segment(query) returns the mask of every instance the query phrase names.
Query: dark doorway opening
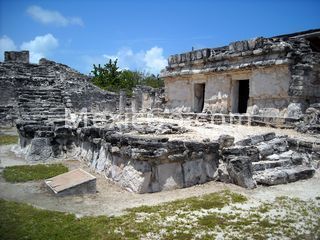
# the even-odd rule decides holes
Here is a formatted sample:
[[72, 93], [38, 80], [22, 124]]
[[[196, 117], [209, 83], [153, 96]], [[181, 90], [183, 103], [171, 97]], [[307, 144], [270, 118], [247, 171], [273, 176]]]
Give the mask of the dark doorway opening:
[[204, 105], [205, 89], [205, 84], [203, 83], [199, 84], [195, 84], [194, 87], [194, 112], [199, 113], [201, 113], [203, 110]]
[[239, 90], [238, 107], [238, 112], [241, 113], [246, 113], [247, 109], [248, 102], [249, 96], [249, 80], [240, 80], [239, 83]]

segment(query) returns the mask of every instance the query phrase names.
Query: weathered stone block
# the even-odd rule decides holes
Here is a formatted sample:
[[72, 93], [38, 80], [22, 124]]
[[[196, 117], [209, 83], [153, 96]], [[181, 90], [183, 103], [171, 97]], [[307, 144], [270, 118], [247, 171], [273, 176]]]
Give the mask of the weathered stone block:
[[200, 160], [189, 161], [184, 163], [182, 166], [183, 166], [184, 178], [185, 186], [187, 187], [192, 186], [197, 184], [206, 182], [207, 178], [207, 175], [205, 169], [204, 162], [201, 158]]
[[236, 139], [232, 136], [228, 135], [221, 135], [220, 137], [219, 135], [218, 142], [219, 144], [221, 149], [224, 148], [232, 146], [234, 143], [234, 139]]
[[287, 111], [289, 119], [290, 118], [299, 118], [301, 117], [303, 113], [302, 112], [302, 104], [300, 103], [290, 103], [288, 106]]
[[96, 177], [95, 177], [89, 173], [81, 169], [77, 169], [45, 180], [45, 183], [50, 190], [56, 195], [59, 196], [63, 196], [77, 194], [96, 193]]
[[182, 168], [180, 163], [167, 163], [157, 166], [157, 180], [159, 184], [160, 189], [163, 190], [170, 190], [180, 188], [184, 187], [183, 186]]
[[269, 155], [272, 155], [274, 153], [274, 149], [272, 145], [266, 143], [262, 143], [258, 145], [257, 148], [258, 149], [261, 156], [261, 158], [263, 158]]
[[5, 54], [5, 58], [4, 61], [7, 62], [16, 62], [25, 63], [29, 63], [29, 51], [5, 51], [4, 56]]
[[125, 188], [130, 191], [132, 191], [138, 193], [144, 193], [148, 192], [150, 181], [151, 175], [151, 171], [145, 172], [143, 172], [138, 169], [136, 169], [136, 166], [132, 165], [128, 165], [124, 167], [122, 172], [122, 176], [119, 182], [121, 186]]
[[27, 151], [26, 156], [27, 161], [45, 161], [49, 159], [51, 157], [53, 157], [53, 151], [50, 138], [35, 138], [31, 140], [31, 143]]
[[256, 187], [256, 183], [253, 179], [253, 173], [252, 164], [249, 158], [247, 157], [237, 157], [231, 160], [230, 160], [227, 166], [227, 170], [229, 174], [230, 178], [233, 183], [243, 187], [251, 189]]

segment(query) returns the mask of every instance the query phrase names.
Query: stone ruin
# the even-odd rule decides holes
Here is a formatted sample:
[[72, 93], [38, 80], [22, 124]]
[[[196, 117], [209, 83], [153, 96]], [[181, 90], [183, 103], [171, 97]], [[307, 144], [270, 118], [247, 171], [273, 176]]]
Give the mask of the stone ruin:
[[[273, 132], [251, 136], [236, 142], [233, 136], [221, 135], [217, 140], [184, 138], [190, 133], [190, 126], [180, 125], [181, 121], [192, 121], [196, 124], [237, 125], [266, 126], [293, 129], [318, 136], [320, 128], [319, 118], [320, 112], [318, 85], [319, 53], [313, 50], [319, 46], [305, 38], [293, 38], [297, 35], [237, 42], [218, 49], [206, 49], [170, 57], [168, 67], [161, 73], [165, 81], [165, 90], [141, 86], [134, 89], [133, 96], [128, 98], [123, 90], [118, 94], [104, 91], [92, 85], [89, 77], [74, 70], [65, 65], [42, 59], [36, 64], [31, 64], [25, 59], [26, 53], [6, 52], [4, 62], [0, 64], [0, 121], [4, 124], [15, 124], [19, 133], [21, 150], [29, 162], [46, 162], [52, 159], [78, 159], [87, 163], [91, 170], [104, 175], [108, 179], [131, 191], [139, 193], [154, 192], [192, 186], [214, 180], [235, 184], [248, 188], [254, 188], [257, 184], [268, 185], [282, 184], [312, 177], [319, 166], [320, 152], [320, 142], [284, 136], [278, 136]], [[249, 79], [249, 90], [246, 109], [239, 104], [243, 79]], [[276, 84], [277, 89], [269, 89], [256, 87], [261, 81], [265, 81], [264, 86]], [[179, 124], [170, 122], [173, 118], [181, 120]], [[239, 94], [233, 95], [222, 89], [228, 89]]]
[[320, 103], [320, 29], [308, 31], [268, 38], [259, 37], [254, 39], [234, 42], [226, 46], [215, 48], [207, 48], [170, 56], [168, 62], [168, 66], [162, 71], [161, 76], [165, 81], [167, 103], [166, 108], [169, 113], [177, 111], [203, 113], [241, 114], [248, 113], [248, 115], [282, 117], [300, 117], [311, 104]]

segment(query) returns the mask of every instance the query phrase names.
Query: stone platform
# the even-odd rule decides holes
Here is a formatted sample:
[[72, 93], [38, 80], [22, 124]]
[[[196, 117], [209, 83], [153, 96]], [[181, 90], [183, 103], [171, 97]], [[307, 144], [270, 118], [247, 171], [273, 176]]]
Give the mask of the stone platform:
[[45, 180], [45, 183], [47, 186], [55, 195], [60, 196], [70, 195], [75, 194], [96, 193], [96, 177], [95, 177], [89, 173], [79, 168], [74, 170]]

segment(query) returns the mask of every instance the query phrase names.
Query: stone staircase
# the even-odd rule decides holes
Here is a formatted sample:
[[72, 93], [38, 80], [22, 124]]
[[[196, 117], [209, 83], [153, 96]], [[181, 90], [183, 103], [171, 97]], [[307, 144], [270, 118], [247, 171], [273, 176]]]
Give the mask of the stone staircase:
[[39, 88], [27, 89], [19, 89], [18, 92], [19, 95], [18, 100], [19, 115], [22, 120], [31, 121], [41, 122], [52, 121], [55, 119], [60, 119], [65, 117], [65, 106], [63, 101], [63, 97], [60, 89], [50, 87], [46, 88], [40, 87]]
[[311, 155], [305, 151], [299, 151], [289, 145], [287, 136], [277, 136], [273, 133], [269, 133], [267, 134], [257, 135], [237, 142], [235, 146], [223, 149], [224, 160], [228, 161], [236, 157], [243, 156], [250, 157], [252, 164], [252, 168], [253, 178], [258, 184], [271, 186], [270, 185], [284, 184], [297, 181], [303, 179], [311, 178], [314, 174], [315, 170], [311, 165]]
[[15, 111], [16, 111], [15, 107], [11, 105], [0, 105], [0, 123], [13, 123], [16, 118], [17, 120], [17, 116], [18, 117]]

